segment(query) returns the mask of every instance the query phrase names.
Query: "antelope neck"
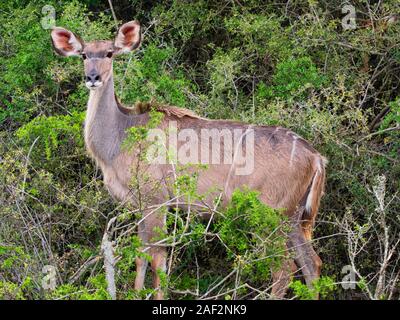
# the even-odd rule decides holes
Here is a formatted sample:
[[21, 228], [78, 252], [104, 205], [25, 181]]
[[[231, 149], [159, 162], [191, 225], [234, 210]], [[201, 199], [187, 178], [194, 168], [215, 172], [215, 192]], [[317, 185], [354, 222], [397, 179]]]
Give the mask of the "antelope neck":
[[85, 123], [85, 128], [84, 133], [86, 146], [95, 159], [100, 161], [106, 164], [111, 163], [120, 150], [120, 146], [125, 136], [125, 130], [134, 124], [134, 116], [127, 115], [120, 111], [118, 105], [115, 95], [113, 78], [111, 75], [108, 80], [104, 82], [103, 86], [95, 90], [91, 90], [88, 102]]

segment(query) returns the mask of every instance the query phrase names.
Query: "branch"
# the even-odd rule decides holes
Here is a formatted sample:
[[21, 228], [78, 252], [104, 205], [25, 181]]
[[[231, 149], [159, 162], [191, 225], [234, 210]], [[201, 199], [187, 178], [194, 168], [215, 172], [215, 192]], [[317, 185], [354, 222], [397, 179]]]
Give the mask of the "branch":
[[118, 21], [113, 7], [112, 0], [108, 0], [109, 5], [114, 19], [116, 26], [117, 29], [118, 27]]
[[69, 282], [70, 283], [72, 284], [79, 280], [81, 276], [85, 273], [87, 269], [95, 264], [99, 261], [100, 261], [102, 257], [99, 255], [92, 258], [90, 258], [76, 271], [72, 277], [70, 277]]
[[114, 268], [115, 264], [114, 252], [113, 247], [111, 242], [108, 238], [108, 234], [107, 230], [106, 230], [103, 237], [101, 247], [104, 259], [104, 264], [106, 276], [107, 286], [107, 290], [113, 300], [116, 300], [116, 295], [115, 276], [115, 272]]
[[357, 143], [358, 143], [367, 139], [371, 138], [373, 136], [386, 132], [400, 130], [400, 125], [396, 125], [395, 127], [392, 127], [381, 130], [370, 134], [358, 140]]

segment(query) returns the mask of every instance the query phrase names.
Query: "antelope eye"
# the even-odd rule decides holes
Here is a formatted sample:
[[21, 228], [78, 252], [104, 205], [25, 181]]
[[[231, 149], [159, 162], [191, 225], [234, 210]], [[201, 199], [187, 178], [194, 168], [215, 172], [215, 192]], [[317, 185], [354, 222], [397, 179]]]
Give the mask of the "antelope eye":
[[87, 57], [86, 55], [87, 54], [83, 53], [81, 55], [84, 61]]
[[109, 51], [106, 56], [107, 58], [111, 58], [113, 56], [113, 52], [111, 51]]

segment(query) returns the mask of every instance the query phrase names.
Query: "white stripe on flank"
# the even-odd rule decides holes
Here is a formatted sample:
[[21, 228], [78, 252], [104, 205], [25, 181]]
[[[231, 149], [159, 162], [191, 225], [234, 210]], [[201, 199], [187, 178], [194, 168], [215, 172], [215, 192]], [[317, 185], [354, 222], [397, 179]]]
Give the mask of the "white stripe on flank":
[[307, 198], [306, 205], [306, 211], [309, 213], [311, 213], [312, 209], [312, 201], [313, 201], [312, 197], [313, 193], [312, 190], [313, 192], [313, 186], [315, 177], [314, 175], [312, 186], [310, 189], [310, 191]]
[[321, 160], [318, 160], [317, 169], [315, 173], [313, 178], [311, 187], [307, 198], [306, 205], [306, 211], [310, 213], [311, 213], [312, 208], [313, 196], [313, 192], [315, 185], [315, 180], [317, 179], [317, 175], [320, 175], [322, 171], [321, 164]]
[[297, 136], [293, 136], [294, 141], [293, 139], [291, 154], [289, 163], [290, 167], [292, 166], [295, 153], [296, 145], [298, 137]]
[[253, 129], [253, 126], [251, 124], [246, 130], [240, 137], [238, 143], [237, 143], [235, 152], [233, 158], [232, 164], [229, 171], [226, 181], [224, 189], [225, 196], [227, 191], [227, 190], [231, 176], [233, 170], [235, 166], [235, 160], [239, 151], [239, 149], [242, 145], [243, 138]]

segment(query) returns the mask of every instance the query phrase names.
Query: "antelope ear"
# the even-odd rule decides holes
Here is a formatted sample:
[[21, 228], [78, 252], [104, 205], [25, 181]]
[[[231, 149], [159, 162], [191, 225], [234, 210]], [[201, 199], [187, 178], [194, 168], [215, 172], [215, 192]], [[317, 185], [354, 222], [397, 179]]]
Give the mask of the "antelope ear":
[[83, 48], [83, 41], [79, 37], [75, 35], [70, 31], [66, 29], [59, 27], [54, 27], [51, 32], [51, 37], [53, 46], [58, 55], [65, 56], [75, 56], [79, 55]]
[[141, 29], [139, 21], [131, 21], [126, 23], [121, 26], [115, 39], [114, 43], [115, 49], [116, 47], [115, 53], [126, 53], [138, 48], [141, 42]]

